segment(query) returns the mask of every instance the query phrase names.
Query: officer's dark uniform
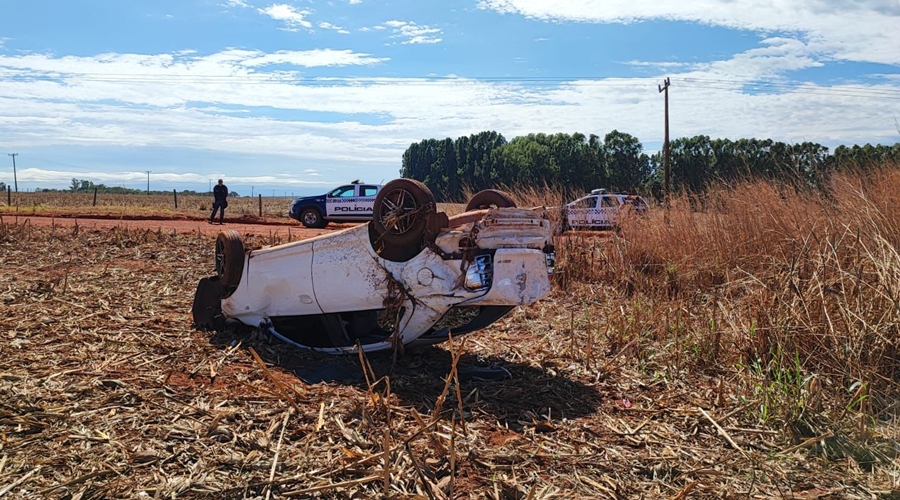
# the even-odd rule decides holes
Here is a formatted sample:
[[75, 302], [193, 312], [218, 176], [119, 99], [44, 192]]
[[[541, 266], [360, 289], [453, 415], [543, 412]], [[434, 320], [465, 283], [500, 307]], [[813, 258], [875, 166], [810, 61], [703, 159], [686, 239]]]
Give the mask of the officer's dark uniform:
[[222, 224], [224, 217], [224, 211], [228, 204], [227, 202], [228, 190], [227, 186], [223, 184], [217, 184], [213, 189], [214, 201], [211, 215], [210, 216], [209, 222], [213, 224], [217, 209], [219, 212], [219, 223]]

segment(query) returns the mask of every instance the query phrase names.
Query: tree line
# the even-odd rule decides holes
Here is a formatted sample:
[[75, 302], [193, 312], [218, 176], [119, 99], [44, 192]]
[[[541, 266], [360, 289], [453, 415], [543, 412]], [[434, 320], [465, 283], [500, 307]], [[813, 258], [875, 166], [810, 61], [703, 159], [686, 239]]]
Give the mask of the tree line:
[[[452, 139], [429, 139], [411, 144], [402, 157], [401, 176], [420, 180], [428, 186], [439, 200], [458, 199], [464, 186], [476, 191], [493, 187], [509, 187], [543, 185], [560, 185], [578, 189], [605, 188], [615, 191], [658, 193], [664, 177], [662, 153], [647, 154], [638, 138], [614, 129], [603, 137], [579, 133], [531, 134], [507, 140], [498, 132], [488, 131]], [[673, 189], [700, 193], [713, 182], [762, 177], [810, 187], [821, 187], [831, 172], [847, 168], [864, 168], [889, 162], [900, 163], [900, 143], [892, 145], [838, 146], [832, 154], [827, 147], [811, 142], [792, 144], [764, 139], [713, 139], [702, 135], [670, 141], [670, 181]]]

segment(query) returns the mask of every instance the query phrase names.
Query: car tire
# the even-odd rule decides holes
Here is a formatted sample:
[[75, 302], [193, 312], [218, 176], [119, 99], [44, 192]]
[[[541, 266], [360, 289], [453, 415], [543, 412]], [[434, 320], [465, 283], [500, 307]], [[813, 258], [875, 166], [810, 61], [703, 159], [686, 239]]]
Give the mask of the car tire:
[[390, 255], [409, 255], [408, 249], [421, 247], [426, 228], [427, 217], [436, 212], [436, 204], [434, 196], [428, 187], [418, 181], [410, 179], [397, 179], [387, 183], [378, 193], [374, 201], [372, 227], [374, 229], [372, 245], [383, 258], [394, 260]]
[[235, 230], [226, 230], [219, 233], [216, 240], [215, 253], [215, 259], [216, 273], [222, 286], [229, 288], [235, 288], [240, 282], [244, 265], [244, 246], [240, 236]]
[[323, 228], [327, 225], [327, 221], [323, 217], [320, 211], [316, 208], [312, 207], [308, 207], [301, 211], [299, 219], [304, 226], [308, 228]]
[[486, 189], [477, 193], [471, 198], [466, 206], [465, 211], [493, 208], [514, 208], [517, 206], [511, 195], [503, 191], [492, 189]]

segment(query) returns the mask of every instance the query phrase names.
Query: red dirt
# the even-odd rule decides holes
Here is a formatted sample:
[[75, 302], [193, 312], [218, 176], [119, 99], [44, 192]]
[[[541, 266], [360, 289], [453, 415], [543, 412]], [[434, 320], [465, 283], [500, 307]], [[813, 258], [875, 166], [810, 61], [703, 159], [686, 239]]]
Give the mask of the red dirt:
[[27, 224], [38, 226], [79, 226], [86, 229], [94, 228], [103, 229], [118, 227], [122, 228], [172, 231], [180, 233], [199, 233], [213, 236], [223, 229], [232, 229], [243, 235], [253, 234], [263, 236], [278, 236], [295, 240], [304, 239], [337, 230], [352, 227], [354, 224], [330, 224], [326, 229], [313, 229], [307, 228], [294, 221], [263, 219], [255, 217], [227, 218], [224, 224], [210, 224], [204, 219], [165, 218], [160, 216], [128, 216], [80, 215], [76, 216], [66, 215], [38, 216], [4, 215], [0, 217], [0, 222]]

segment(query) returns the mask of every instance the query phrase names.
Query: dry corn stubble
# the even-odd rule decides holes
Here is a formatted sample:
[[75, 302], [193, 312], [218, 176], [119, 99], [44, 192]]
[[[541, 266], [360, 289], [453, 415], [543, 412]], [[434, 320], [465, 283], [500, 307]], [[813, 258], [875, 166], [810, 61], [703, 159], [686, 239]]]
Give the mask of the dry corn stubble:
[[[211, 238], [129, 230], [96, 231], [0, 224], [0, 431], [0, 491], [7, 497], [134, 498], [140, 491], [157, 498], [350, 497], [447, 498], [451, 491], [455, 498], [608, 498], [851, 497], [897, 489], [897, 460], [880, 444], [896, 437], [896, 429], [882, 419], [863, 434], [846, 426], [862, 415], [884, 416], [894, 376], [888, 363], [894, 310], [887, 308], [896, 280], [894, 232], [866, 230], [866, 224], [897, 228], [889, 213], [871, 211], [884, 201], [869, 190], [870, 206], [831, 226], [823, 205], [788, 197], [786, 211], [752, 212], [738, 194], [723, 196], [733, 209], [695, 214], [677, 200], [666, 225], [655, 211], [648, 220], [627, 222], [620, 237], [581, 237], [557, 246], [563, 288], [538, 305], [519, 309], [490, 328], [469, 337], [457, 365], [501, 363], [514, 379], [492, 383], [441, 378], [452, 369], [450, 346], [405, 354], [386, 383], [332, 383], [301, 387], [292, 369], [336, 361], [289, 348], [245, 327], [212, 336], [190, 329], [188, 312], [195, 281], [211, 272]], [[372, 378], [387, 375], [392, 360], [371, 356]], [[808, 458], [808, 452], [842, 454], [840, 463]], [[848, 198], [834, 197], [853, 210], [853, 189], [845, 187]], [[249, 351], [251, 346], [268, 368], [266, 375]], [[833, 232], [852, 220], [866, 222], [845, 231]], [[250, 237], [247, 246], [280, 242]], [[438, 421], [429, 417], [443, 398]], [[823, 352], [827, 345], [849, 346]]]

